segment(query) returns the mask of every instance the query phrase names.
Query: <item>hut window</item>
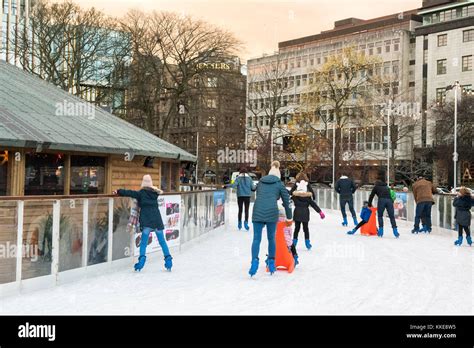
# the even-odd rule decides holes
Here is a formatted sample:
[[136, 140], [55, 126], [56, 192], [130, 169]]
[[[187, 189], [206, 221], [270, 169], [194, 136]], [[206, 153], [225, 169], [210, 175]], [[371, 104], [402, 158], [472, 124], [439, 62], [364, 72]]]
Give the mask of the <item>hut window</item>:
[[7, 191], [7, 175], [8, 155], [8, 151], [0, 149], [0, 196], [5, 196]]
[[70, 194], [99, 194], [104, 193], [105, 183], [105, 158], [96, 156], [71, 156], [71, 167], [70, 190]]
[[64, 154], [27, 153], [25, 156], [25, 195], [62, 195], [64, 192]]
[[178, 191], [178, 187], [179, 177], [180, 167], [179, 163], [172, 163], [171, 166], [171, 191]]
[[161, 189], [166, 192], [169, 191], [170, 191], [170, 163], [168, 162], [162, 162], [161, 165]]

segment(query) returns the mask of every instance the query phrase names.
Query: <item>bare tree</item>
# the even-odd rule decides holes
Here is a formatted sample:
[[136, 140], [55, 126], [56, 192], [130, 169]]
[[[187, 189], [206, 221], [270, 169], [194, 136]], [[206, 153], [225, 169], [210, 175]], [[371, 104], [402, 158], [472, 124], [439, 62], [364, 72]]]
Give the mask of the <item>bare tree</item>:
[[247, 130], [249, 145], [257, 149], [258, 157], [258, 167], [265, 171], [269, 170], [272, 149], [278, 139], [289, 133], [287, 125], [296, 107], [293, 100], [289, 100], [287, 95], [292, 86], [289, 79], [290, 73], [288, 66], [280, 54], [276, 54], [268, 61], [263, 62], [256, 70], [250, 73], [251, 77], [248, 81], [247, 109], [251, 124], [247, 126]]
[[[449, 102], [439, 101], [436, 107], [432, 109], [433, 116], [435, 121], [435, 126], [432, 131], [433, 132], [434, 144], [433, 152], [434, 158], [438, 163], [439, 167], [444, 168], [448, 176], [452, 179], [453, 173], [453, 160], [452, 155], [454, 152], [454, 102]], [[470, 174], [474, 171], [474, 142], [473, 138], [474, 130], [474, 96], [472, 93], [464, 93], [458, 105], [457, 150], [459, 157], [460, 170], [458, 170], [461, 180], [464, 184], [472, 184], [473, 179], [463, 175], [467, 168]], [[452, 181], [446, 177], [441, 180], [445, 183]]]
[[76, 95], [83, 96], [93, 88], [108, 86], [111, 73], [118, 70], [112, 65], [117, 61], [117, 57], [125, 55], [126, 51], [123, 47], [123, 43], [127, 39], [118, 34], [115, 21], [94, 8], [85, 10], [70, 0], [58, 3], [54, 3], [47, 0], [34, 1], [29, 17], [21, 20], [16, 29], [19, 34], [16, 39], [18, 50], [24, 54], [18, 56], [19, 62], [23, 69]]
[[304, 107], [306, 112], [312, 112], [316, 115], [318, 119], [316, 123], [322, 124], [324, 128], [324, 133], [327, 138], [327, 142], [335, 143], [334, 155], [335, 171], [336, 178], [338, 176], [340, 160], [342, 152], [342, 129], [350, 124], [355, 116], [361, 111], [361, 102], [368, 93], [367, 89], [372, 83], [371, 76], [367, 73], [379, 61], [375, 58], [370, 58], [357, 52], [353, 47], [344, 48], [342, 54], [329, 57], [324, 65], [319, 69], [314, 72], [315, 76], [315, 80], [309, 89]]
[[[138, 61], [145, 59], [146, 63], [131, 64], [139, 70], [133, 70], [136, 97], [132, 102], [131, 107], [139, 110], [148, 123], [159, 114], [159, 126], [157, 130], [158, 136], [166, 138], [170, 125], [178, 114], [178, 103], [187, 108], [186, 101], [191, 93], [200, 87], [195, 81], [204, 66], [217, 57], [226, 57], [232, 55], [241, 44], [234, 35], [224, 30], [214, 27], [203, 21], [181, 16], [175, 13], [157, 12], [146, 14], [136, 11], [130, 11], [122, 21], [122, 27], [130, 33], [133, 50], [133, 59]], [[137, 72], [148, 77], [136, 77]], [[161, 98], [165, 103], [157, 103]]]

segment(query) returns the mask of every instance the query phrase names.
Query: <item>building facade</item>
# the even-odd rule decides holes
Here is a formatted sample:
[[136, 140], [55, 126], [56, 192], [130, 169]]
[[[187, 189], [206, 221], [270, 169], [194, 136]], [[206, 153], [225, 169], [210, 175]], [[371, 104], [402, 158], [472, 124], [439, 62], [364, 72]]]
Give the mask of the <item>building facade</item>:
[[[420, 81], [416, 86], [416, 94], [418, 102], [421, 103], [424, 117], [423, 128], [418, 131], [422, 134], [421, 141], [416, 145], [421, 153], [429, 154], [432, 149], [438, 146], [435, 135], [436, 129], [436, 119], [433, 108], [441, 103], [454, 100], [454, 91], [446, 88], [458, 83], [460, 87], [458, 92], [459, 96], [472, 94], [474, 83], [474, 70], [473, 66], [474, 48], [474, 0], [455, 1], [423, 1], [423, 7], [418, 11], [423, 20], [422, 25], [416, 28], [416, 81]], [[453, 177], [452, 164], [448, 166], [441, 164], [447, 161], [438, 161], [434, 159], [435, 163], [434, 167], [435, 171], [434, 179], [442, 184], [452, 183]], [[463, 168], [469, 168], [470, 172], [474, 171], [474, 155], [469, 158], [459, 158], [458, 182], [462, 181]], [[447, 156], [451, 161], [452, 153]]]
[[[229, 176], [243, 164], [220, 157], [219, 153], [227, 149], [232, 150], [244, 149], [245, 134], [246, 77], [241, 71], [242, 67], [240, 61], [237, 57], [214, 57], [207, 62], [199, 64], [192, 80], [184, 93], [177, 99], [175, 95], [162, 93], [156, 96], [152, 89], [138, 93], [132, 88], [128, 99], [131, 105], [142, 105], [139, 109], [129, 108], [127, 120], [156, 134], [160, 134], [168, 141], [182, 148], [198, 157], [197, 166], [184, 168], [181, 173], [191, 179], [191, 175], [197, 176], [197, 180], [207, 183], [222, 183], [224, 177]], [[149, 82], [159, 86], [161, 77], [156, 76]], [[140, 100], [143, 95], [147, 95], [148, 100]], [[167, 118], [170, 124], [164, 126]], [[167, 69], [163, 69], [165, 75]]]
[[[250, 147], [257, 140], [254, 135], [265, 129], [269, 122], [265, 109], [271, 107], [262, 91], [265, 91], [269, 67], [276, 64], [286, 71], [286, 75], [282, 79], [285, 87], [281, 94], [281, 103], [278, 101], [277, 126], [274, 130], [275, 148], [275, 157], [279, 157], [277, 152], [283, 150], [285, 141], [285, 133], [291, 133], [287, 126], [293, 115], [303, 109], [303, 100], [312, 84], [317, 84], [318, 72], [331, 57], [341, 55], [344, 49], [350, 47], [359, 54], [375, 58], [375, 66], [362, 73], [380, 77], [391, 76], [390, 84], [382, 86], [385, 96], [393, 96], [394, 101], [411, 105], [409, 112], [416, 118], [418, 113], [415, 102], [415, 41], [414, 30], [422, 22], [416, 10], [399, 13], [369, 20], [351, 18], [335, 22], [334, 28], [316, 35], [279, 43], [278, 53], [248, 61], [248, 103], [250, 107], [247, 111], [247, 141]], [[360, 182], [374, 182], [377, 171], [374, 167], [387, 165], [387, 127], [383, 122], [363, 127], [353, 122], [343, 129], [342, 160], [340, 166], [350, 170]], [[409, 137], [397, 144], [394, 159], [399, 165], [403, 160], [412, 158], [410, 151], [413, 146], [413, 137]], [[316, 116], [311, 127], [330, 140], [332, 137], [332, 123], [323, 123]], [[316, 179], [331, 183], [331, 152], [327, 157], [317, 163], [316, 171], [326, 171], [328, 175]], [[294, 160], [295, 156], [286, 156], [282, 154], [279, 159], [284, 160]], [[347, 105], [347, 111], [350, 115], [352, 105]]]
[[21, 53], [16, 45], [17, 30], [21, 27], [20, 23], [28, 24], [29, 13], [34, 0], [2, 0], [0, 10], [1, 25], [0, 36], [0, 59], [9, 63], [17, 65], [19, 64], [19, 56]]

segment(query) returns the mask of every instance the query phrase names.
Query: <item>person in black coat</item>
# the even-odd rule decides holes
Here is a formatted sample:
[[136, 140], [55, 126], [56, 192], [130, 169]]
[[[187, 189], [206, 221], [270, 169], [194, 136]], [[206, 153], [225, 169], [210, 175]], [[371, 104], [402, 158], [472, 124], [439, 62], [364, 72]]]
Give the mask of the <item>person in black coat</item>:
[[305, 244], [308, 250], [312, 248], [310, 241], [309, 227], [310, 213], [309, 207], [311, 206], [314, 210], [320, 214], [321, 218], [322, 219], [326, 218], [324, 214], [316, 203], [312, 198], [312, 193], [309, 188], [308, 184], [305, 180], [301, 180], [297, 185], [297, 189], [292, 193], [292, 199], [295, 206], [293, 214], [293, 219], [295, 223], [295, 228], [293, 238], [293, 244], [295, 248], [298, 240], [298, 236], [302, 223], [305, 236]]
[[144, 267], [146, 259], [146, 249], [148, 242], [149, 233], [154, 231], [156, 234], [165, 258], [165, 267], [167, 270], [171, 270], [172, 264], [172, 259], [163, 232], [164, 226], [158, 206], [158, 197], [162, 192], [161, 190], [153, 186], [151, 175], [144, 175], [142, 182], [141, 189], [137, 191], [120, 189], [115, 192], [114, 193], [120, 196], [133, 198], [137, 200], [137, 204], [140, 210], [139, 216], [140, 228], [142, 233], [140, 247], [140, 254], [138, 262], [135, 265], [135, 270], [139, 271]]
[[372, 202], [376, 194], [378, 198], [377, 211], [379, 227], [378, 232], [378, 237], [383, 237], [383, 225], [384, 227], [383, 216], [385, 209], [389, 216], [394, 235], [397, 238], [399, 238], [398, 230], [395, 219], [393, 202], [391, 196], [389, 187], [386, 182], [385, 172], [381, 171], [378, 176], [378, 180], [377, 180], [373, 189], [369, 197], [369, 207], [372, 207]]
[[458, 226], [458, 239], [454, 243], [455, 245], [460, 246], [463, 240], [463, 229], [466, 234], [466, 239], [467, 243], [471, 246], [472, 242], [470, 230], [471, 218], [471, 209], [474, 204], [474, 200], [471, 195], [471, 193], [466, 187], [462, 187], [458, 193], [458, 197], [454, 198], [453, 205], [456, 209], [455, 216], [455, 220]]
[[349, 209], [351, 213], [355, 227], [358, 223], [353, 202], [353, 195], [357, 189], [354, 181], [345, 175], [342, 175], [340, 179], [336, 182], [335, 186], [335, 190], [340, 196], [340, 207], [343, 218], [343, 226], [348, 226], [346, 211], [344, 206], [349, 205]]

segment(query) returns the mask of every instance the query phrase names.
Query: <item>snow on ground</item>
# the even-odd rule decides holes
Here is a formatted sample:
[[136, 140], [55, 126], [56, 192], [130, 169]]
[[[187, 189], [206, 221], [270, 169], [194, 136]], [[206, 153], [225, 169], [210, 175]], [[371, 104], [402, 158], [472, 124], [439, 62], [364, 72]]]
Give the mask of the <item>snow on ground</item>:
[[234, 225], [236, 210], [234, 203], [231, 213], [231, 226], [225, 231], [216, 231], [202, 240], [193, 243], [174, 254], [174, 267], [171, 273], [164, 271], [161, 253], [151, 255], [142, 273], [134, 273], [131, 268], [96, 277], [88, 278], [54, 288], [0, 299], [0, 314], [151, 314], [155, 315], [194, 314], [473, 314], [473, 247], [453, 247], [453, 233], [412, 235], [408, 223], [400, 227], [401, 238], [396, 240], [388, 227], [383, 238], [345, 235], [348, 228], [340, 226], [340, 213], [327, 211], [327, 219], [321, 220], [313, 211], [310, 227], [313, 250], [305, 250], [302, 231], [298, 248], [301, 263], [292, 274], [280, 270], [272, 276], [265, 272], [264, 263], [267, 245], [265, 237], [262, 243], [260, 270], [254, 278], [248, 277], [252, 232], [238, 231]]

